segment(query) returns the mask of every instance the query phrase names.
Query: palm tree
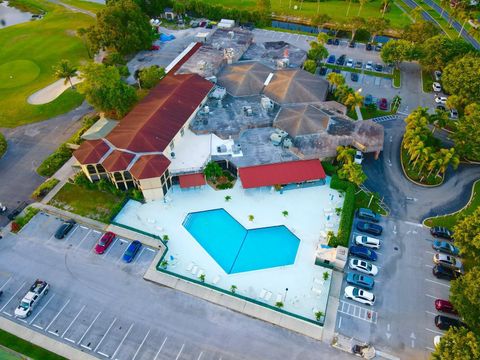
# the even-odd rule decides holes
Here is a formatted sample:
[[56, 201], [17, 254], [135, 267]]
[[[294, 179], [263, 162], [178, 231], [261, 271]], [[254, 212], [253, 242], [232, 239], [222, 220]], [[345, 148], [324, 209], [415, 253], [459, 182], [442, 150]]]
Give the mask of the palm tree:
[[345, 79], [343, 76], [343, 75], [336, 73], [332, 72], [327, 75], [326, 80], [329, 82], [330, 86], [330, 91], [332, 90], [334, 86], [337, 87], [342, 85], [345, 83]]
[[64, 82], [65, 85], [69, 82], [72, 89], [74, 88], [71, 78], [77, 75], [77, 69], [70, 64], [69, 60], [62, 59], [54, 68], [55, 74], [55, 76], [59, 79], [65, 79]]
[[367, 3], [368, 0], [359, 0], [359, 7], [358, 11], [357, 16], [360, 16], [360, 14], [365, 3]]
[[351, 18], [346, 26], [348, 27], [352, 34], [351, 39], [351, 41], [353, 41], [355, 37], [357, 31], [363, 28], [365, 28], [366, 22], [364, 18], [358, 16], [354, 16], [356, 17]]
[[420, 19], [422, 18], [423, 9], [419, 6], [416, 6], [410, 13], [410, 14], [414, 22], [416, 22]]
[[432, 147], [424, 147], [421, 154], [419, 165], [420, 165], [418, 173], [418, 175], [420, 175], [424, 167], [430, 159], [433, 149]]
[[356, 108], [354, 107], [361, 106], [363, 103], [364, 97], [360, 95], [360, 94], [357, 90], [357, 92], [350, 93], [347, 97], [344, 104], [346, 106], [350, 106], [352, 111]]
[[385, 15], [385, 13], [388, 8], [388, 7], [390, 4], [391, 0], [382, 0], [382, 19]]
[[374, 41], [377, 34], [382, 33], [383, 31], [389, 27], [390, 21], [389, 19], [372, 17], [372, 18], [367, 19], [366, 24], [367, 30], [370, 32], [371, 36], [370, 41]]
[[352, 148], [345, 146], [338, 146], [337, 149], [337, 156], [336, 158], [337, 162], [344, 164], [351, 163], [352, 163], [355, 155], [355, 150]]
[[325, 25], [327, 23], [331, 20], [331, 17], [327, 14], [318, 14], [318, 10], [317, 13], [317, 14], [312, 21], [312, 25], [313, 24], [316, 26], [320, 34], [320, 31]]

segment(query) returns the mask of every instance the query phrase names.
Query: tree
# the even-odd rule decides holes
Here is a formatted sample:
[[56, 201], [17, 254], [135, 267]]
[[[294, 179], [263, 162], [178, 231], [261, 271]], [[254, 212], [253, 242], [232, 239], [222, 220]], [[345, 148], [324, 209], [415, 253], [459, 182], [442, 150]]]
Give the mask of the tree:
[[303, 66], [304, 70], [305, 70], [313, 74], [315, 73], [317, 67], [317, 63], [314, 60], [308, 59], [304, 62]]
[[257, 9], [261, 12], [266, 13], [271, 12], [271, 4], [270, 0], [257, 0]]
[[382, 0], [381, 3], [382, 15], [382, 19], [385, 15], [385, 13], [389, 8], [389, 6], [391, 2], [391, 0]]
[[421, 53], [419, 61], [423, 68], [429, 71], [441, 70], [449, 63], [456, 58], [467, 54], [475, 50], [472, 45], [461, 39], [451, 39], [443, 35], [438, 35], [426, 40], [424, 44], [421, 45], [420, 51]]
[[[463, 255], [473, 260], [473, 263], [478, 264], [480, 259], [480, 208], [477, 208], [471, 215], [467, 216], [458, 222], [454, 228], [454, 233], [455, 243], [459, 248]], [[478, 321], [480, 322], [480, 317], [478, 317]]]
[[329, 82], [330, 86], [330, 90], [334, 89], [333, 88], [333, 87], [337, 87], [342, 85], [345, 83], [345, 79], [343, 75], [342, 75], [338, 73], [332, 72], [327, 75], [326, 80]]
[[455, 360], [476, 359], [480, 359], [480, 338], [471, 331], [464, 328], [450, 328], [442, 337], [439, 344], [432, 354], [432, 360]]
[[[466, 274], [451, 282], [450, 295], [450, 299], [455, 308], [462, 317], [465, 323], [478, 334], [480, 330], [480, 267], [476, 266], [467, 271]], [[480, 228], [480, 222], [479, 220], [480, 212], [476, 210], [475, 216], [471, 215], [466, 218], [474, 221], [476, 230], [478, 235]], [[466, 231], [460, 230], [466, 226], [464, 221], [455, 225], [455, 229], [463, 232], [461, 233], [469, 233], [473, 227], [471, 225]], [[467, 249], [462, 251], [465, 253], [465, 251], [471, 251]], [[455, 239], [457, 238], [457, 234], [455, 232]], [[477, 244], [479, 242], [477, 238]], [[467, 257], [469, 253], [467, 252]]]
[[312, 19], [312, 23], [315, 27], [316, 25], [319, 32], [319, 34], [322, 32], [320, 32], [329, 21], [331, 21], [331, 17], [327, 14], [318, 14]]
[[80, 77], [83, 81], [78, 86], [78, 91], [86, 96], [87, 101], [99, 111], [110, 113], [115, 117], [121, 118], [130, 110], [137, 100], [136, 92], [133, 88], [122, 81], [120, 74], [117, 68], [113, 66], [106, 66], [102, 64], [94, 63], [89, 63], [81, 68], [81, 73]]
[[446, 104], [445, 104], [447, 109], [454, 109], [461, 110], [463, 113], [463, 110], [465, 106], [465, 99], [464, 99], [457, 95], [452, 95], [447, 98]]
[[411, 41], [403, 40], [390, 40], [383, 46], [380, 54], [382, 59], [386, 63], [393, 63], [397, 69], [398, 69], [401, 62], [408, 60], [412, 60], [412, 57], [414, 57], [414, 46]]
[[421, 20], [419, 20], [406, 26], [403, 31], [401, 38], [418, 44], [422, 44], [428, 39], [439, 34], [440, 31], [433, 23]]
[[350, 18], [348, 22], [348, 23], [344, 25], [351, 31], [351, 41], [353, 41], [358, 30], [365, 28], [366, 24], [366, 22], [364, 18], [357, 16], [354, 17]]
[[442, 84], [444, 88], [448, 93], [456, 95], [464, 99], [466, 103], [472, 103], [478, 101], [480, 98], [480, 77], [478, 72], [480, 68], [480, 56], [471, 54], [468, 54], [453, 62], [451, 62], [446, 66], [442, 75]]
[[[371, 36], [370, 41], [374, 41], [376, 36], [384, 31], [388, 28], [390, 24], [390, 20], [388, 19], [383, 18], [371, 17], [366, 20], [366, 30], [370, 31]], [[387, 2], [390, 0], [386, 0]]]
[[144, 68], [139, 71], [138, 78], [140, 84], [142, 88], [150, 89], [154, 87], [165, 75], [165, 69], [156, 65]]
[[307, 58], [311, 60], [313, 60], [317, 63], [319, 63], [325, 58], [329, 55], [328, 51], [325, 47], [325, 46], [317, 42], [313, 41], [309, 43], [311, 47], [307, 54]]
[[156, 36], [152, 30], [149, 19], [138, 5], [131, 0], [118, 0], [108, 2], [106, 7], [97, 14], [97, 23], [86, 30], [87, 38], [91, 48], [95, 54], [99, 49], [112, 48], [119, 53], [123, 55], [131, 54], [141, 50], [148, 49], [151, 45]]
[[204, 174], [207, 178], [208, 179], [213, 181], [214, 182], [216, 181], [218, 177], [222, 176], [223, 172], [222, 169], [219, 164], [214, 161], [210, 161], [205, 167], [204, 170]]
[[351, 162], [349, 163], [345, 163], [338, 171], [338, 175], [340, 179], [345, 179], [357, 185], [358, 186], [362, 184], [367, 178], [367, 177], [363, 171], [361, 166], [362, 165]]
[[358, 0], [359, 4], [359, 8], [358, 11], [357, 16], [360, 16], [361, 10], [362, 12], [363, 6], [369, 1], [367, 0]]
[[355, 154], [355, 149], [345, 146], [338, 146], [336, 150], [337, 150], [337, 155], [336, 159], [338, 163], [343, 164], [353, 163]]
[[70, 83], [71, 88], [73, 89], [74, 88], [71, 78], [77, 75], [77, 69], [70, 64], [69, 60], [64, 59], [60, 61], [58, 65], [54, 66], [54, 69], [56, 78], [61, 79], [65, 79], [64, 84]]
[[336, 100], [345, 105], [346, 105], [346, 102], [350, 95], [354, 94], [354, 90], [350, 87], [346, 85], [341, 85], [337, 87], [334, 93]]
[[479, 161], [480, 159], [480, 104], [474, 103], [466, 107], [465, 106], [464, 115], [457, 123], [457, 129], [453, 136], [458, 154], [462, 157], [467, 159]]
[[356, 106], [361, 106], [363, 103], [364, 97], [360, 95], [359, 91], [348, 94], [348, 95], [344, 103], [345, 106], [349, 107], [353, 110], [354, 110]]

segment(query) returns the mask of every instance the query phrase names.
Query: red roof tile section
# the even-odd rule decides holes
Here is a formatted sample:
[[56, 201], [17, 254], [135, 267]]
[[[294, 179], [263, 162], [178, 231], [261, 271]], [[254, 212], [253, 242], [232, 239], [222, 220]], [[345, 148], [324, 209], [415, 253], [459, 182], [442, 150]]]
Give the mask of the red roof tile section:
[[130, 174], [138, 180], [160, 177], [167, 169], [170, 164], [170, 160], [161, 154], [156, 155], [144, 155], [139, 158], [130, 169]]
[[73, 154], [79, 163], [83, 165], [91, 164], [95, 164], [99, 162], [104, 155], [109, 151], [109, 147], [103, 140], [99, 139], [100, 140], [88, 140], [83, 142], [77, 150], [75, 150]]
[[195, 174], [191, 174], [183, 175], [179, 176], [179, 183], [181, 188], [186, 188], [200, 186], [205, 185], [206, 183], [205, 177], [203, 173], [199, 173]]
[[196, 74], [186, 74], [182, 75], [167, 75], [112, 131], [106, 138], [110, 142], [119, 149], [127, 149], [134, 152], [159, 152], [164, 151], [174, 137], [180, 130], [214, 85]]
[[121, 151], [115, 149], [102, 163], [105, 169], [109, 172], [121, 171], [126, 170], [131, 162], [135, 156], [134, 154]]
[[324, 170], [319, 160], [313, 159], [315, 160], [304, 160], [271, 164], [240, 168], [239, 173], [243, 188], [254, 188], [258, 187], [279, 185], [323, 179], [326, 177]]

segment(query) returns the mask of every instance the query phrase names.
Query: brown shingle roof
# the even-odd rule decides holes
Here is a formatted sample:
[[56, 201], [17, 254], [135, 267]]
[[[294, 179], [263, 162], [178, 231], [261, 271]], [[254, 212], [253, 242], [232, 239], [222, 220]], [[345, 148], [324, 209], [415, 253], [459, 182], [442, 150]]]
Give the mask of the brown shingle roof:
[[107, 158], [103, 160], [102, 164], [105, 169], [110, 172], [121, 171], [126, 170], [131, 162], [135, 156], [134, 154], [121, 151], [115, 149]]
[[157, 154], [155, 155], [145, 155], [140, 157], [133, 165], [130, 170], [131, 175], [138, 180], [159, 177], [166, 171], [171, 161], [162, 154]]
[[79, 163], [83, 165], [91, 164], [95, 164], [99, 162], [102, 157], [109, 151], [109, 147], [103, 140], [99, 139], [100, 140], [88, 140], [83, 142], [77, 150], [73, 154]]
[[159, 152], [164, 150], [181, 128], [213, 87], [212, 83], [195, 74], [187, 74], [183, 75], [167, 75], [112, 131], [106, 138], [110, 142], [119, 149], [127, 149], [134, 152]]

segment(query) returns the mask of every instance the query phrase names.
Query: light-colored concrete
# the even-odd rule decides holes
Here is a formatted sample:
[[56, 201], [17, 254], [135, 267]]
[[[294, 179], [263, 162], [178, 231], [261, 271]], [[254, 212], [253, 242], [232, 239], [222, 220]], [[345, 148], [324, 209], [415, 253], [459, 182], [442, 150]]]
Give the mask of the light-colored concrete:
[[[70, 81], [65, 83], [65, 79], [59, 79], [53, 83], [37, 91], [28, 97], [27, 100], [28, 103], [34, 105], [39, 105], [48, 103], [54, 100], [58, 97], [71, 86]], [[71, 81], [74, 86], [82, 81], [77, 77], [73, 77]]]
[[339, 304], [339, 300], [340, 294], [343, 278], [343, 272], [333, 271], [330, 292], [325, 316], [325, 320], [322, 340], [326, 343], [331, 344], [334, 338], [335, 328], [337, 316], [337, 311]]
[[0, 328], [14, 335], [34, 344], [68, 359], [83, 360], [93, 360], [97, 358], [83, 352], [79, 350], [57, 341], [47, 336], [35, 331], [2, 317], [0, 317]]

